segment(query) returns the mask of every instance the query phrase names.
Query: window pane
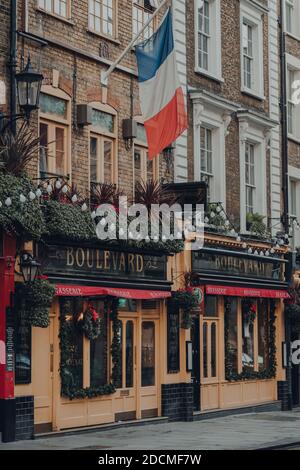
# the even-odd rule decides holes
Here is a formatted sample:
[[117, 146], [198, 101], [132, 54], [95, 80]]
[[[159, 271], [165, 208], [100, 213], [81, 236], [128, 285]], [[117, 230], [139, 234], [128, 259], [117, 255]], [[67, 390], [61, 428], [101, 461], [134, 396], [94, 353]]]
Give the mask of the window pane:
[[208, 337], [207, 324], [205, 321], [203, 324], [203, 374], [204, 378], [207, 378], [208, 376], [208, 353], [207, 349], [208, 341], [207, 335]]
[[92, 125], [95, 126], [102, 128], [102, 129], [112, 133], [114, 132], [114, 116], [104, 112], [94, 109], [92, 111]]
[[112, 180], [112, 165], [113, 149], [113, 145], [111, 141], [104, 141], [104, 181], [107, 182], [111, 182]]
[[238, 342], [237, 319], [237, 312], [238, 302], [236, 298], [229, 298], [225, 300], [226, 309], [225, 310], [225, 326], [226, 330], [225, 333], [227, 336], [227, 345], [224, 346], [228, 348], [227, 355], [227, 373], [238, 373]]
[[143, 387], [155, 385], [155, 326], [154, 322], [143, 322], [142, 325], [142, 385]]
[[290, 213], [292, 216], [296, 216], [297, 214], [297, 194], [296, 187], [297, 189], [296, 181], [292, 180], [290, 180]]
[[25, 306], [24, 298], [21, 297], [17, 289], [16, 293], [14, 306], [15, 328], [15, 384], [26, 384], [31, 383], [31, 326], [28, 320], [27, 313]]
[[257, 315], [258, 321], [258, 364], [259, 370], [262, 370], [268, 368], [269, 335], [268, 320], [268, 308], [269, 302], [265, 299], [260, 299], [258, 302], [258, 317]]
[[122, 362], [123, 354], [123, 326], [122, 322], [119, 323], [119, 327], [117, 333], [117, 334], [119, 341], [120, 345], [121, 345], [119, 358], [118, 361], [120, 365], [120, 374], [115, 383], [116, 388], [122, 388], [123, 384], [122, 385], [123, 369], [123, 360]]
[[40, 142], [39, 161], [40, 173], [47, 173], [48, 171], [48, 125], [44, 124], [45, 123], [40, 123], [39, 130], [40, 138]]
[[62, 99], [51, 96], [41, 92], [40, 96], [40, 100], [39, 104], [40, 106], [40, 111], [43, 113], [52, 114], [65, 118], [67, 117], [67, 101]]
[[59, 128], [57, 127], [55, 131], [56, 139], [55, 138], [56, 152], [56, 173], [62, 175], [64, 174], [65, 154], [65, 133], [63, 128]]
[[146, 144], [147, 144], [147, 138], [146, 131], [144, 125], [138, 123], [137, 126], [137, 140], [138, 140]]
[[134, 328], [133, 321], [127, 321], [126, 326], [126, 387], [129, 388], [133, 387], [133, 377], [134, 363], [133, 359], [134, 355]]
[[108, 382], [107, 371], [107, 317], [103, 314], [104, 306], [102, 301], [97, 301], [92, 303], [101, 319], [101, 332], [97, 339], [90, 342], [90, 387], [98, 387], [104, 385]]
[[98, 148], [98, 143], [97, 138], [92, 137], [90, 140], [90, 181], [93, 182], [97, 182], [98, 178], [97, 173], [97, 157], [98, 151], [97, 146]]
[[84, 307], [83, 300], [79, 298], [72, 298], [71, 300], [65, 301], [62, 307], [65, 314], [66, 330], [68, 338], [65, 345], [65, 350], [67, 358], [64, 365], [64, 378], [65, 384], [72, 388], [77, 389], [83, 387], [83, 337], [77, 326], [78, 317], [82, 314]]
[[217, 373], [217, 345], [216, 343], [217, 339], [216, 328], [216, 323], [212, 323], [211, 326], [211, 377], [216, 377]]
[[242, 363], [244, 371], [254, 371], [254, 322], [252, 318], [251, 320], [250, 302], [246, 300], [247, 301], [242, 301], [242, 339], [243, 343], [242, 350]]
[[204, 316], [209, 317], [216, 317], [218, 316], [217, 303], [217, 298], [216, 296], [206, 295], [205, 298], [205, 307]]

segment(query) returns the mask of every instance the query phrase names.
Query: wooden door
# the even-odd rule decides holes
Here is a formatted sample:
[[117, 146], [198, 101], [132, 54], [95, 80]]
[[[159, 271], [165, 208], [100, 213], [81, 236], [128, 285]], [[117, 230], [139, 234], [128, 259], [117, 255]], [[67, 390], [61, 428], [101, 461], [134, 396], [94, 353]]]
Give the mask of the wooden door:
[[159, 371], [158, 360], [159, 354], [158, 350], [159, 340], [159, 324], [158, 320], [147, 318], [143, 318], [141, 322], [140, 354], [140, 397], [141, 401], [140, 405], [141, 409], [141, 418], [157, 417], [159, 413]]
[[34, 398], [34, 414], [35, 432], [46, 432], [52, 430], [53, 404], [53, 379], [54, 333], [54, 321], [53, 317], [50, 317], [50, 324], [48, 328], [33, 328], [32, 339], [32, 378]]

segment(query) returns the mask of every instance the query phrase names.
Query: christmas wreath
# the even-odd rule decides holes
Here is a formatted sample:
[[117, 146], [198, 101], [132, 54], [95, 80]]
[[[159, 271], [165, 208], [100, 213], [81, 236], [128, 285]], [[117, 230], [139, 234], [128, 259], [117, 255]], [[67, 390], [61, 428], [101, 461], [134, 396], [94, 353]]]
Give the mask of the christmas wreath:
[[78, 319], [78, 327], [81, 331], [86, 337], [86, 338], [90, 340], [94, 340], [98, 338], [101, 332], [101, 318], [92, 304], [88, 304], [87, 309], [82, 313], [80, 315]]
[[251, 300], [244, 300], [242, 303], [242, 310], [244, 319], [250, 323], [253, 323], [255, 320], [257, 312], [257, 307], [256, 303]]

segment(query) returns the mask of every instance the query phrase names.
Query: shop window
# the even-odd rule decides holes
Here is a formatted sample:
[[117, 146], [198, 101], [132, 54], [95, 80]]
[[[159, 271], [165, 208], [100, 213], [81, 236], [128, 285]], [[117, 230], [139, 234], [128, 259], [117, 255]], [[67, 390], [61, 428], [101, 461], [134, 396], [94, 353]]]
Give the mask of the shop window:
[[65, 301], [62, 311], [65, 311], [65, 317], [68, 327], [68, 340], [64, 346], [67, 359], [65, 362], [64, 367], [65, 380], [73, 389], [79, 389], [83, 387], [83, 336], [77, 326], [78, 319], [84, 310], [84, 301], [79, 298], [70, 298], [66, 303]]
[[205, 297], [205, 303], [204, 316], [207, 317], [217, 317], [218, 315], [218, 311], [217, 296], [213, 296], [207, 295]]
[[[153, 13], [153, 9], [149, 0], [133, 0], [133, 21], [132, 25], [133, 29], [133, 36], [136, 36], [145, 24], [150, 18]], [[155, 18], [142, 34], [139, 38], [137, 42], [150, 38], [154, 32], [156, 23]]]
[[38, 7], [46, 12], [51, 13], [64, 18], [70, 18], [70, 13], [71, 1], [69, 0], [38, 0]]
[[134, 326], [133, 321], [129, 320], [126, 323], [126, 388], [132, 388], [133, 386], [134, 363]]
[[211, 375], [212, 377], [216, 377], [217, 375], [217, 346], [216, 342], [217, 342], [216, 328], [216, 324], [217, 323], [213, 322], [210, 327], [211, 329], [210, 336], [211, 334]]
[[254, 321], [250, 317], [249, 308], [249, 304], [248, 300], [243, 300], [242, 303], [242, 367], [244, 371], [253, 371], [255, 366], [254, 359]]
[[155, 326], [154, 322], [142, 322], [142, 362], [141, 366], [142, 378], [142, 387], [153, 386], [155, 385]]
[[115, 384], [116, 388], [122, 388], [123, 384], [123, 379], [122, 381], [123, 373], [123, 324], [124, 323], [120, 322], [119, 327], [117, 332], [118, 338], [119, 343], [121, 344], [119, 359], [118, 361], [120, 365], [120, 373], [118, 378], [117, 379]]
[[178, 373], [180, 370], [180, 317], [179, 308], [177, 304], [171, 298], [168, 302], [167, 319], [167, 365], [168, 373]]
[[91, 31], [111, 37], [115, 37], [116, 21], [116, 0], [89, 0], [89, 28]]
[[104, 315], [103, 310], [104, 306], [102, 301], [92, 302], [95, 308], [101, 319], [101, 333], [97, 339], [90, 341], [90, 387], [98, 387], [104, 385], [108, 383], [107, 359], [108, 343], [107, 345], [108, 337], [108, 333], [107, 316]]
[[41, 92], [40, 103], [40, 122], [39, 126], [40, 144], [39, 166], [40, 172], [40, 177], [44, 178], [48, 176], [67, 176], [69, 172], [69, 160], [68, 156], [69, 152], [68, 145], [69, 128], [68, 121], [68, 103], [66, 100], [42, 93]]
[[90, 184], [105, 183], [115, 183], [115, 173], [116, 167], [115, 158], [117, 150], [116, 147], [116, 117], [115, 115], [93, 107], [92, 112], [92, 125], [90, 129]]
[[204, 322], [203, 325], [203, 377], [206, 378], [208, 377], [208, 326], [207, 322]]
[[225, 300], [225, 342], [227, 338], [227, 354], [228, 354], [227, 359], [228, 363], [227, 366], [231, 373], [238, 373], [238, 302], [237, 298], [231, 298]]
[[15, 304], [14, 308], [15, 328], [15, 385], [23, 384], [27, 384], [31, 383], [31, 327], [27, 317], [27, 312], [25, 309], [24, 300], [17, 295], [18, 289], [16, 288]]
[[118, 310], [121, 311], [136, 312], [137, 310], [137, 301], [134, 299], [130, 299], [120, 298], [119, 301]]
[[258, 369], [263, 370], [268, 368], [269, 364], [268, 357], [269, 359], [269, 330], [268, 326], [269, 318], [269, 313], [268, 309], [269, 305], [268, 301], [264, 299], [260, 299], [258, 302], [257, 316], [258, 326]]

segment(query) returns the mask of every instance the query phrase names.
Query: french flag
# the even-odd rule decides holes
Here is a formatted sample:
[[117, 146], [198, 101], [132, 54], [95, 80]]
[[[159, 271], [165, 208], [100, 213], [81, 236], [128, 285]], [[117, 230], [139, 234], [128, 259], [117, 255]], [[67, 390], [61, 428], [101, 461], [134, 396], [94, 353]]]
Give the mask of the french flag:
[[151, 38], [135, 46], [138, 68], [138, 77], [141, 107], [148, 143], [149, 160], [156, 156], [178, 138], [187, 128], [187, 116], [183, 92], [178, 76], [174, 43], [171, 10], [169, 9], [161, 25]]

